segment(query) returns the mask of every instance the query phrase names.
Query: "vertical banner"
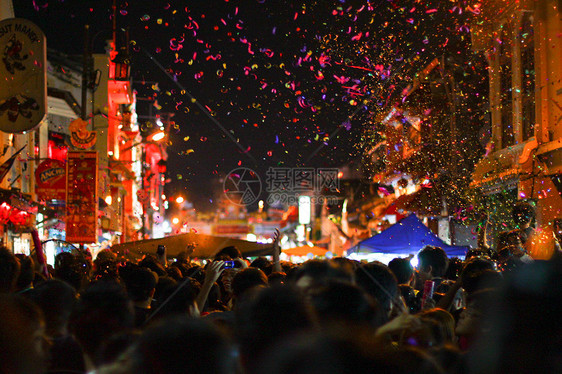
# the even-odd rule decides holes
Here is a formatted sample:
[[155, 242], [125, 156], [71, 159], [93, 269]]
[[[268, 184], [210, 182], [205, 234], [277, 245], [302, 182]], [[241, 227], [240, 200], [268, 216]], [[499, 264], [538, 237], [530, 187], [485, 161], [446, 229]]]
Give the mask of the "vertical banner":
[[77, 243], [93, 243], [97, 242], [98, 193], [97, 183], [98, 165], [98, 153], [95, 151], [68, 151], [67, 168], [66, 201], [66, 241]]

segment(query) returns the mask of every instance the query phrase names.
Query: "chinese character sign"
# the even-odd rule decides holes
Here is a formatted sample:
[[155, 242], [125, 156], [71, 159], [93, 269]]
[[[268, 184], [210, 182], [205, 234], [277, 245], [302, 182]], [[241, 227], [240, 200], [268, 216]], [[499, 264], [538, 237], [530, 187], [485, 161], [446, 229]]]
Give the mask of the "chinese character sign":
[[97, 226], [98, 206], [97, 185], [98, 157], [97, 152], [92, 152], [84, 151], [82, 152], [68, 152], [67, 171], [66, 216], [66, 240], [70, 242], [81, 243], [93, 243], [97, 242]]

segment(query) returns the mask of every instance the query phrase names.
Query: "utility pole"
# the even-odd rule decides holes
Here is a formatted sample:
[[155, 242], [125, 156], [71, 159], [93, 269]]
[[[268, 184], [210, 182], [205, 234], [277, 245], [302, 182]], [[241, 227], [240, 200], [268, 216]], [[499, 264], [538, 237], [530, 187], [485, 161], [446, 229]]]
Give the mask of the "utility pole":
[[87, 120], [87, 92], [89, 76], [89, 64], [90, 60], [89, 39], [89, 25], [85, 25], [84, 30], [84, 40], [83, 63], [82, 79], [81, 102], [81, 117], [83, 120]]

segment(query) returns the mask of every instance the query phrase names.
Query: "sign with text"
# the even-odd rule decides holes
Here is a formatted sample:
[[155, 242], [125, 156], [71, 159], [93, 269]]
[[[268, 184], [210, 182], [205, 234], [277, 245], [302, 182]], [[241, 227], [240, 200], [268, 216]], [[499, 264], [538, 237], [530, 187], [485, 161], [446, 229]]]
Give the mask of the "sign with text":
[[97, 181], [98, 167], [98, 153], [95, 151], [83, 151], [79, 152], [69, 151], [67, 160], [66, 199], [66, 241], [76, 243], [97, 243], [98, 191]]
[[88, 123], [80, 118], [77, 118], [70, 123], [69, 128], [71, 134], [70, 139], [72, 145], [76, 148], [83, 149], [87, 149], [91, 148], [95, 145], [97, 138], [97, 132], [87, 130], [87, 125]]
[[46, 38], [41, 29], [29, 20], [14, 18], [0, 21], [0, 77], [2, 81], [0, 88], [0, 130], [9, 133], [19, 133], [31, 130], [38, 126], [45, 116], [47, 107], [46, 58]]
[[39, 200], [47, 201], [52, 200], [65, 200], [66, 196], [66, 166], [63, 161], [52, 159], [48, 159], [39, 164], [35, 172], [36, 184], [36, 192]]

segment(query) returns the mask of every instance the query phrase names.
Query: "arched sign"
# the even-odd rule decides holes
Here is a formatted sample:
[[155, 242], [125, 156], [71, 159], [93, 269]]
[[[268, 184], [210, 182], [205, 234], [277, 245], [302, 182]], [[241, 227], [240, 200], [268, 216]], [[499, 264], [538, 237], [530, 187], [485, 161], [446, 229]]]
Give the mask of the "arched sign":
[[0, 86], [0, 130], [9, 133], [19, 133], [31, 130], [38, 126], [46, 115], [47, 101], [46, 64], [46, 39], [44, 33], [33, 23], [24, 19], [13, 18], [0, 21], [0, 78], [2, 82]]

